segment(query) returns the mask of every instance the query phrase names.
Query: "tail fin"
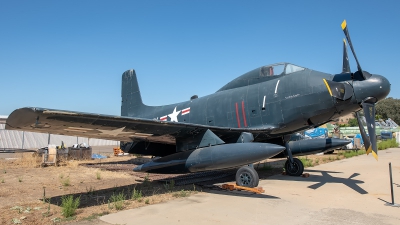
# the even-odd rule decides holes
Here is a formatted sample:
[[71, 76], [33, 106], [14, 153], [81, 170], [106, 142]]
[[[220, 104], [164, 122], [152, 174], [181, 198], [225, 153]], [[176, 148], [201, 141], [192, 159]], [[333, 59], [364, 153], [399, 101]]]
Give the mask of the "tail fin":
[[143, 104], [138, 84], [136, 75], [135, 70], [131, 69], [126, 71], [122, 74], [122, 84], [121, 95], [122, 99], [121, 108], [121, 116], [136, 116], [141, 112], [145, 105]]

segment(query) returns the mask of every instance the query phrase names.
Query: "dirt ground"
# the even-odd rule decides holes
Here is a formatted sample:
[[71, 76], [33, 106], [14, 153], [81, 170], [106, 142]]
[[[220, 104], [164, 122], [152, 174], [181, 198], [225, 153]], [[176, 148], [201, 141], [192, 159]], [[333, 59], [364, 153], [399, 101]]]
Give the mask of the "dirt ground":
[[[57, 166], [39, 167], [41, 158], [35, 157], [30, 153], [23, 153], [12, 160], [0, 158], [0, 224], [15, 224], [19, 222], [23, 224], [49, 224], [93, 220], [100, 216], [117, 211], [117, 205], [112, 201], [113, 196], [122, 195], [124, 199], [121, 209], [127, 209], [145, 206], [151, 204], [155, 204], [176, 198], [189, 196], [209, 187], [208, 185], [202, 186], [192, 185], [180, 186], [169, 185], [155, 181], [162, 178], [172, 178], [178, 175], [157, 175], [133, 172], [132, 168], [145, 159], [131, 156], [117, 157], [112, 156], [108, 159], [83, 161], [68, 161]], [[69, 195], [80, 198], [80, 205], [75, 216], [65, 220], [61, 210], [61, 198]], [[255, 165], [261, 180], [275, 174], [282, 173], [282, 167], [274, 168], [264, 162]], [[308, 156], [307, 160], [311, 162], [310, 166], [345, 158], [341, 153], [330, 155], [318, 155]], [[211, 184], [221, 182], [234, 181], [234, 175], [208, 183]], [[131, 199], [134, 190], [142, 192], [142, 197], [135, 200]]]

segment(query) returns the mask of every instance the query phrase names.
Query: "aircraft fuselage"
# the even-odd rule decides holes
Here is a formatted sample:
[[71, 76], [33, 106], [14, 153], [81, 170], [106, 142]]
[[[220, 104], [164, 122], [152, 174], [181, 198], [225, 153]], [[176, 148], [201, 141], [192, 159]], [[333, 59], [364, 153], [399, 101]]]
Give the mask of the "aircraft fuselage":
[[[332, 75], [308, 69], [283, 75], [264, 77], [257, 77], [246, 80], [250, 84], [240, 87], [219, 91], [213, 94], [179, 103], [161, 106], [143, 106], [142, 110], [131, 113], [122, 105], [121, 116], [127, 116], [203, 125], [227, 128], [239, 128], [250, 132], [263, 133], [270, 137], [274, 137], [300, 130], [321, 125], [335, 118], [355, 111], [360, 109], [354, 96], [344, 101], [338, 101], [331, 96], [323, 79], [332, 80], [334, 76]], [[270, 127], [277, 128], [273, 132], [269, 132]]]

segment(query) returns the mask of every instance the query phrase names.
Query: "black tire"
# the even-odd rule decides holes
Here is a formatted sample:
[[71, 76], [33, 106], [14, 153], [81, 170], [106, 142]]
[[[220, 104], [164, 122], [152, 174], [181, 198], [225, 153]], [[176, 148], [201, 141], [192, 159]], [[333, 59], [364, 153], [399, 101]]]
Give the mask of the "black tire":
[[256, 187], [257, 187], [259, 183], [259, 178], [258, 174], [254, 169], [254, 168], [247, 166], [242, 166], [244, 167], [239, 168], [236, 174], [236, 183], [238, 186], [251, 187], [249, 188]]
[[290, 160], [288, 159], [285, 164], [285, 166], [286, 174], [292, 176], [301, 176], [303, 174], [304, 170], [304, 166], [302, 162], [298, 159], [297, 158], [293, 158], [293, 164], [291, 168], [290, 167]]

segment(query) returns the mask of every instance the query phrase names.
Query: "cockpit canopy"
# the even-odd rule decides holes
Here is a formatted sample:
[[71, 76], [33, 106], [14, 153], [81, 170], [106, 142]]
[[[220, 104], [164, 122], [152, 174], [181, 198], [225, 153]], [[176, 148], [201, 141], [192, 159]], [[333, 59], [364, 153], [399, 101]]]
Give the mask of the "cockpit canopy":
[[268, 80], [277, 78], [276, 76], [286, 75], [302, 71], [307, 69], [290, 63], [276, 63], [278, 64], [273, 64], [261, 67], [251, 71], [238, 77], [227, 84], [216, 92], [220, 91], [236, 88], [253, 84], [261, 82]]
[[271, 65], [261, 67], [260, 72], [260, 76], [268, 76], [279, 75], [288, 74], [304, 70], [305, 68], [288, 63], [280, 63]]

